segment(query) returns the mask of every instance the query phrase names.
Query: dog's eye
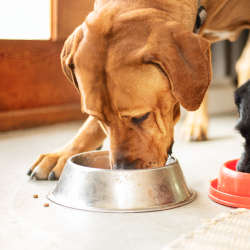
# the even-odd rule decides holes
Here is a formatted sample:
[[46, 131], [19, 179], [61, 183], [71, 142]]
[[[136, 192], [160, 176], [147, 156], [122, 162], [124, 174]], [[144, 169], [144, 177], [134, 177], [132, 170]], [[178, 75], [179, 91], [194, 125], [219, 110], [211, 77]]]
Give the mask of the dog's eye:
[[143, 121], [147, 119], [150, 113], [150, 112], [140, 117], [136, 117], [132, 118], [132, 122], [135, 124], [139, 124], [143, 122]]

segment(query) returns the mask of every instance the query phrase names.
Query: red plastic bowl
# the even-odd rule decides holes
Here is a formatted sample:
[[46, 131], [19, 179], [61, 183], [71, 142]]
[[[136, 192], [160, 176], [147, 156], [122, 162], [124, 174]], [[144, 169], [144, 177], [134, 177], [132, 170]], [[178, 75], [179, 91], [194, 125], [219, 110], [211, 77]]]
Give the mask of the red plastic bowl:
[[236, 170], [236, 165], [238, 160], [232, 160], [224, 163], [221, 167], [219, 173], [219, 178], [214, 180], [210, 184], [210, 186], [208, 195], [212, 200], [221, 204], [233, 207], [244, 208], [250, 208], [250, 174], [246, 173], [238, 172]]

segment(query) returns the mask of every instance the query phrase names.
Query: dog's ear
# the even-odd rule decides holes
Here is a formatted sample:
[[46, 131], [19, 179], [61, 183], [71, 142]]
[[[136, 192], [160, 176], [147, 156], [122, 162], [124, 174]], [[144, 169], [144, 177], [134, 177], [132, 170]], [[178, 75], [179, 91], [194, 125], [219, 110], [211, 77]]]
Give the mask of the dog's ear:
[[173, 94], [184, 108], [190, 111], [198, 109], [203, 99], [207, 89], [209, 87], [212, 75], [211, 60], [210, 43], [209, 41], [185, 29], [182, 24], [174, 22], [167, 22], [162, 26], [158, 26], [151, 34], [148, 38], [147, 44], [144, 48], [144, 62], [149, 63], [154, 63], [158, 64], [168, 77], [171, 85], [172, 92]]
[[75, 30], [68, 38], [65, 42], [64, 45], [61, 55], [61, 62], [62, 68], [64, 73], [70, 81], [74, 84], [78, 91], [79, 93], [79, 89], [77, 81], [75, 76], [74, 69], [74, 63], [73, 58], [75, 53], [77, 49], [79, 44], [83, 38], [83, 31], [82, 26], [77, 27]]

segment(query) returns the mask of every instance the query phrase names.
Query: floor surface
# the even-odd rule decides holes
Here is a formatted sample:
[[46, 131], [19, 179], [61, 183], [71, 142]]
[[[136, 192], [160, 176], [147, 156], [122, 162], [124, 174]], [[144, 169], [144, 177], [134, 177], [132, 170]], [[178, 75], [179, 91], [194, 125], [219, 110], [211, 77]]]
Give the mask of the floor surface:
[[[207, 195], [210, 180], [216, 178], [222, 162], [241, 157], [243, 140], [234, 129], [237, 115], [213, 117], [210, 122], [209, 140], [205, 142], [183, 142], [180, 137], [181, 121], [176, 128], [175, 144], [173, 150], [180, 163], [188, 184], [198, 191], [198, 197], [194, 202], [178, 208], [163, 211], [139, 213], [107, 213], [83, 211], [62, 207], [47, 200], [46, 196], [47, 192], [55, 187], [57, 181], [38, 181], [29, 179], [26, 172], [39, 154], [53, 151], [68, 141], [77, 131], [82, 123], [76, 122], [4, 133], [0, 133], [0, 250], [7, 250], [17, 249], [22, 250], [63, 249], [106, 250], [159, 250], [182, 234], [194, 229], [201, 224], [202, 219], [211, 219], [216, 215], [232, 208], [220, 205], [210, 200]], [[47, 202], [51, 205], [48, 208], [42, 205]], [[34, 199], [33, 194], [38, 194], [40, 198]]]

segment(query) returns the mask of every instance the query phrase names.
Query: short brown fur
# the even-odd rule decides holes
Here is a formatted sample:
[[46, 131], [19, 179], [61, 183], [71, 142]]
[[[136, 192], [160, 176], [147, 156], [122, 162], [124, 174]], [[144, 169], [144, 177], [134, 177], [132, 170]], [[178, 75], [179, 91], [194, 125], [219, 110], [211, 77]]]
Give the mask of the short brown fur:
[[[82, 152], [99, 144], [104, 137], [104, 132], [110, 136], [110, 157], [112, 168], [144, 168], [159, 167], [164, 165], [169, 154], [174, 140], [173, 136], [174, 126], [178, 121], [180, 116], [180, 104], [189, 111], [198, 109], [204, 97], [212, 76], [210, 52], [210, 42], [199, 35], [193, 34], [193, 30], [197, 14], [198, 2], [189, 0], [178, 1], [168, 0], [139, 0], [135, 1], [121, 0], [114, 1], [100, 0], [95, 3], [94, 11], [90, 13], [83, 24], [75, 30], [65, 43], [61, 58], [63, 69], [67, 77], [74, 83], [81, 95], [82, 101], [82, 110], [91, 115], [88, 122], [92, 127], [85, 125], [85, 130], [81, 130], [75, 138], [57, 154], [59, 158], [65, 155], [69, 155], [68, 148], [70, 147]], [[237, 32], [231, 36], [236, 36], [242, 28], [249, 27], [250, 18], [238, 18], [235, 24], [232, 19], [225, 17], [224, 22], [218, 23], [215, 17], [221, 13], [225, 16], [227, 14], [223, 10], [224, 6], [236, 5], [236, 0], [220, 1], [202, 1], [207, 11], [209, 17], [203, 26], [200, 34], [213, 41], [220, 39], [205, 30], [222, 31], [226, 26]], [[249, 7], [248, 0], [244, 0], [241, 4], [239, 10]], [[139, 123], [133, 122], [137, 119], [147, 115], [146, 119]], [[57, 164], [58, 177], [63, 166]], [[45, 164], [46, 160], [42, 163], [36, 163], [33, 168], [39, 168], [39, 164]], [[240, 12], [231, 11], [232, 17]], [[81, 147], [76, 143], [80, 141], [84, 142]], [[69, 154], [75, 154], [72, 150]]]

